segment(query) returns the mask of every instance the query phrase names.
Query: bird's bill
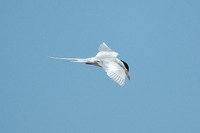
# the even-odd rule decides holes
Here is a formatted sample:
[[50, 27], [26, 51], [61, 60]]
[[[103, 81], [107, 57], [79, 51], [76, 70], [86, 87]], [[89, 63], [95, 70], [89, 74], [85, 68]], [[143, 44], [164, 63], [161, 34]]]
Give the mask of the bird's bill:
[[126, 74], [129, 80], [130, 80], [129, 72], [127, 71], [126, 70]]

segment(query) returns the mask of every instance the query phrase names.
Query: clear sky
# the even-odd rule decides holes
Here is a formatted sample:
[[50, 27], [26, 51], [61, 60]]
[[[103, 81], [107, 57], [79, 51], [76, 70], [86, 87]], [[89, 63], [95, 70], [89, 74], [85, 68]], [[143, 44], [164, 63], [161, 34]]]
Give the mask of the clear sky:
[[[99, 0], [101, 1], [87, 0], [78, 1], [72, 0], [0, 0], [0, 7], [0, 115], [0, 132], [5, 133], [200, 133], [200, 0], [153, 0], [149, 1], [145, 0]], [[129, 63], [131, 80], [126, 80], [125, 86], [121, 87], [109, 78], [102, 68], [79, 63], [64, 62], [50, 59], [46, 56], [65, 57], [76, 57], [85, 58], [95, 56], [98, 51], [99, 45], [104, 41], [110, 48], [119, 53], [119, 58]]]

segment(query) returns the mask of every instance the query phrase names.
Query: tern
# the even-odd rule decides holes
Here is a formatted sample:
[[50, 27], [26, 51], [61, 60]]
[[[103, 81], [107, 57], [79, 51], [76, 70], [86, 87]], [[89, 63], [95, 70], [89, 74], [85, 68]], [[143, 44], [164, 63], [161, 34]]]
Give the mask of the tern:
[[125, 78], [127, 74], [127, 76], [130, 81], [129, 71], [129, 67], [127, 63], [125, 61], [121, 60], [118, 58], [117, 57], [119, 54], [111, 49], [103, 42], [100, 46], [99, 49], [99, 51], [95, 57], [88, 58], [84, 59], [78, 58], [63, 58], [51, 57], [49, 58], [61, 60], [74, 62], [78, 62], [85, 63], [89, 65], [93, 65], [98, 66], [103, 68], [109, 77], [121, 86], [124, 86], [125, 84]]

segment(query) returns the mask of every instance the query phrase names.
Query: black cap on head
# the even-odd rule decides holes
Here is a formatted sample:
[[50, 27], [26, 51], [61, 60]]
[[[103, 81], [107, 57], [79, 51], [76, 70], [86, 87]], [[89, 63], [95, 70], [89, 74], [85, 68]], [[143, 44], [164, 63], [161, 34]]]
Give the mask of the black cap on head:
[[129, 71], [129, 67], [127, 63], [122, 60], [121, 60], [128, 71]]

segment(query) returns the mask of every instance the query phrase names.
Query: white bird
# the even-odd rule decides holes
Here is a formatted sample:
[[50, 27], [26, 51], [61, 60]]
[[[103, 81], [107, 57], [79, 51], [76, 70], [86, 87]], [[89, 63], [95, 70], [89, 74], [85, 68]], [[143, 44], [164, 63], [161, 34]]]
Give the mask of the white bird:
[[99, 48], [99, 51], [95, 57], [88, 58], [84, 59], [76, 58], [63, 58], [49, 57], [53, 59], [64, 60], [75, 62], [80, 62], [85, 63], [91, 65], [95, 65], [103, 68], [109, 77], [121, 86], [124, 86], [125, 82], [125, 73], [130, 81], [129, 71], [129, 67], [127, 63], [117, 58], [118, 54], [118, 53], [112, 50], [104, 43], [102, 43]]

